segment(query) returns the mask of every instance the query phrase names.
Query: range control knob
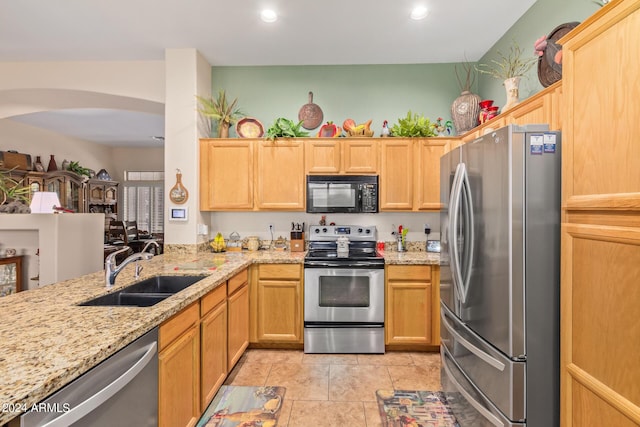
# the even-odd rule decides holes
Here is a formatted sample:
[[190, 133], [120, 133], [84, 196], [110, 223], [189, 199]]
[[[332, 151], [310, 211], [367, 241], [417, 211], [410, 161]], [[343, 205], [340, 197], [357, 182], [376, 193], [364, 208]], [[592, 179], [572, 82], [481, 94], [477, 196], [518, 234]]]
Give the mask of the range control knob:
[[322, 231], [323, 233], [327, 233], [328, 229], [327, 231], [327, 228], [323, 228]]
[[358, 231], [359, 234], [363, 233], [363, 229], [361, 228], [359, 228]]
[[371, 229], [367, 228], [365, 232], [366, 234], [370, 234], [371, 233]]
[[321, 232], [320, 231], [320, 229], [318, 228], [314, 228], [314, 232], [317, 233]]

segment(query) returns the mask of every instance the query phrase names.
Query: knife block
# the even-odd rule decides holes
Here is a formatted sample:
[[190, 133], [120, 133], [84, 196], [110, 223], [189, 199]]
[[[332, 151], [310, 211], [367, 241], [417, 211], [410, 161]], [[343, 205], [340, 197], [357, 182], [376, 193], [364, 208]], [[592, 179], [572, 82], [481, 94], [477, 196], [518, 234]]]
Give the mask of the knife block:
[[290, 251], [293, 252], [303, 252], [305, 249], [304, 232], [300, 231], [292, 231], [291, 234], [291, 238]]

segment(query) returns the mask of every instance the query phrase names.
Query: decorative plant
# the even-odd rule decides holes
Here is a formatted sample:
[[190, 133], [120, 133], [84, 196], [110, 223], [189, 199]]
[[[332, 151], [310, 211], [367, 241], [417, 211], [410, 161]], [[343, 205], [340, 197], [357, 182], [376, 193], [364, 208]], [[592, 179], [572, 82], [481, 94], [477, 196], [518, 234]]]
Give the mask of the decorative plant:
[[68, 166], [68, 170], [76, 173], [80, 175], [84, 175], [85, 176], [90, 177], [90, 170], [91, 169], [80, 166], [78, 161], [71, 161]]
[[218, 137], [223, 137], [228, 136], [228, 131], [229, 127], [237, 122], [244, 114], [241, 109], [236, 107], [238, 99], [236, 98], [229, 104], [224, 90], [219, 90], [216, 100], [212, 97], [208, 98], [197, 96], [196, 97], [200, 105], [199, 106], [198, 110], [201, 114], [217, 123]]
[[412, 114], [410, 109], [405, 118], [399, 118], [397, 124], [394, 124], [390, 131], [393, 136], [402, 137], [424, 137], [435, 136], [433, 125], [428, 118], [417, 114]]
[[488, 74], [497, 79], [504, 80], [515, 77], [520, 77], [527, 73], [537, 62], [537, 58], [533, 57], [524, 59], [522, 57], [523, 51], [514, 39], [506, 55], [499, 50], [497, 51], [498, 59], [491, 59], [492, 64], [479, 64], [477, 68], [477, 72]]
[[23, 186], [23, 179], [19, 181], [11, 177], [11, 173], [15, 168], [5, 171], [0, 171], [0, 205], [1, 205], [8, 201], [15, 201], [28, 202], [28, 195], [30, 191], [29, 187]]
[[464, 72], [465, 78], [463, 82], [458, 71], [457, 63], [454, 67], [455, 74], [460, 88], [462, 93], [470, 91], [474, 83], [477, 76], [475, 68], [468, 62], [464, 62], [461, 64]]
[[432, 125], [432, 126], [434, 130], [437, 134], [444, 134], [445, 132], [450, 135], [452, 128], [453, 124], [450, 120], [443, 123], [443, 121], [442, 123], [443, 118], [439, 117], [438, 118]]
[[303, 121], [296, 123], [288, 119], [284, 118], [277, 118], [272, 126], [267, 129], [266, 133], [265, 138], [272, 141], [279, 137], [302, 137], [310, 135], [308, 132], [302, 130], [301, 128]]

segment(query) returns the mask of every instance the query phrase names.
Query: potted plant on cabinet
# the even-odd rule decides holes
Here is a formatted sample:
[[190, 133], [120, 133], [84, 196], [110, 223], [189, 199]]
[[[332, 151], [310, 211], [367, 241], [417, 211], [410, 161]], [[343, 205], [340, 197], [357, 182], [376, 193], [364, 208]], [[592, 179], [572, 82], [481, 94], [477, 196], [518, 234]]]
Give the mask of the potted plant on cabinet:
[[217, 126], [217, 138], [227, 138], [229, 135], [229, 130], [230, 126], [236, 123], [244, 114], [241, 109], [236, 107], [238, 99], [236, 98], [229, 104], [224, 90], [219, 90], [216, 100], [212, 97], [208, 98], [197, 96], [196, 97], [200, 105], [198, 111], [203, 115], [211, 120], [216, 122]]
[[29, 187], [23, 185], [23, 180], [16, 180], [11, 175], [12, 169], [5, 171], [0, 171], [0, 212], [6, 212], [10, 213], [15, 212], [20, 213], [28, 211], [28, 206], [25, 204], [29, 201], [28, 196], [30, 191]]
[[501, 112], [505, 112], [519, 103], [519, 86], [521, 78], [536, 64], [537, 59], [534, 57], [523, 59], [522, 54], [523, 52], [514, 39], [506, 55], [499, 50], [497, 52], [498, 58], [491, 60], [492, 65], [486, 64], [479, 64], [477, 70], [481, 73], [488, 74], [497, 79], [502, 80], [505, 87], [507, 98], [507, 104], [502, 108]]

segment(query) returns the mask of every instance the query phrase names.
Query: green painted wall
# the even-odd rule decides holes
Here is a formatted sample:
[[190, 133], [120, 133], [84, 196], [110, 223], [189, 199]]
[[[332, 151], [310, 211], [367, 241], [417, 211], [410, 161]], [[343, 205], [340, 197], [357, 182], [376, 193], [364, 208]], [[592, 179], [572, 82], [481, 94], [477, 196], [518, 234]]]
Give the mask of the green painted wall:
[[[308, 102], [308, 91], [314, 92], [314, 102], [324, 111], [324, 121], [333, 121], [341, 125], [346, 118], [353, 118], [358, 124], [372, 118], [376, 137], [379, 133], [385, 118], [391, 125], [410, 110], [424, 115], [434, 120], [440, 116], [449, 121], [451, 103], [461, 93], [454, 71], [455, 64], [409, 64], [405, 65], [294, 66], [248, 67], [212, 67], [212, 89], [215, 94], [220, 89], [225, 89], [231, 98], [238, 97], [238, 104], [247, 115], [259, 119], [267, 129], [278, 116], [297, 120], [299, 108]], [[538, 0], [531, 8], [486, 54], [479, 62], [488, 63], [498, 49], [507, 53], [510, 42], [515, 39], [527, 55], [533, 56], [533, 43], [539, 37], [548, 33], [560, 24], [572, 21], [582, 21], [597, 10], [598, 6], [589, 0]], [[496, 105], [504, 105], [506, 98], [502, 82], [481, 74], [472, 90], [485, 99], [493, 99]], [[535, 66], [521, 84], [520, 97], [524, 99], [542, 89]], [[315, 135], [317, 130], [310, 133]]]
[[324, 112], [324, 121], [333, 121], [339, 125], [347, 118], [352, 118], [358, 123], [373, 119], [372, 129], [378, 136], [385, 118], [391, 125], [410, 110], [435, 120], [438, 116], [449, 120], [451, 103], [460, 93], [452, 64], [414, 64], [410, 65], [296, 66], [246, 67], [212, 67], [213, 93], [223, 88], [231, 98], [237, 97], [239, 105], [247, 115], [258, 118], [267, 129], [279, 116], [297, 121], [299, 109], [308, 102], [308, 92], [313, 91], [313, 100]]
[[[534, 57], [533, 48], [534, 42], [540, 37], [549, 33], [560, 24], [577, 21], [581, 22], [598, 10], [599, 6], [591, 0], [539, 0], [505, 34], [479, 61], [479, 63], [490, 64], [491, 59], [496, 57], [496, 51], [507, 53], [511, 44], [514, 40], [523, 51], [526, 56]], [[493, 99], [495, 105], [503, 106], [506, 102], [506, 95], [502, 82], [482, 73], [479, 77], [479, 88], [478, 94], [484, 99]], [[525, 99], [543, 89], [537, 76], [537, 64], [528, 73], [522, 80], [520, 87], [520, 99]]]

